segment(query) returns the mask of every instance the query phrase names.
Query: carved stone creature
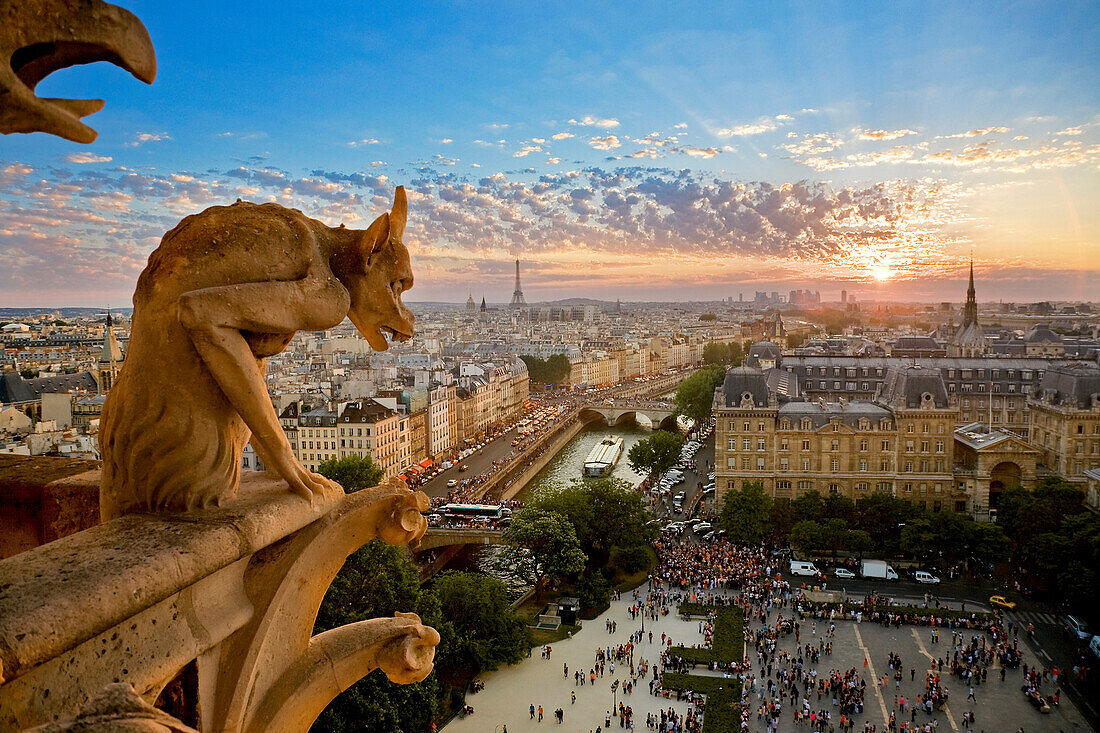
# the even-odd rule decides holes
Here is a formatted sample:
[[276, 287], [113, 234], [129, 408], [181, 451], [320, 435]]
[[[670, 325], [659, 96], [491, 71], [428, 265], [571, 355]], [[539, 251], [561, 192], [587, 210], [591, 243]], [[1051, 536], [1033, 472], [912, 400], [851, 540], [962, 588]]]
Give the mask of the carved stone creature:
[[413, 335], [413, 317], [400, 298], [413, 284], [409, 253], [402, 241], [408, 207], [403, 187], [397, 187], [392, 212], [380, 216], [364, 231], [329, 227], [298, 212], [275, 204], [235, 203], [190, 216], [165, 235], [140, 276], [135, 293], [131, 338], [126, 360], [103, 408], [100, 435], [103, 464], [100, 501], [104, 521], [131, 511], [184, 510], [222, 502], [237, 493], [241, 450], [249, 439], [266, 466], [284, 478], [294, 492], [307, 499], [326, 491], [343, 491], [335, 483], [304, 468], [295, 457], [279, 423], [264, 382], [265, 358], [283, 351], [298, 330], [327, 330], [348, 317], [376, 351], [389, 348], [384, 332], [401, 341]]
[[108, 61], [128, 71], [141, 81], [151, 84], [156, 76], [157, 65], [152, 43], [144, 26], [138, 18], [126, 10], [99, 0], [0, 0], [0, 100], [0, 133], [46, 132], [80, 143], [91, 143], [98, 137], [95, 130], [81, 122], [80, 118], [101, 110], [105, 101], [39, 98], [33, 90], [42, 79], [57, 70], [80, 64]]

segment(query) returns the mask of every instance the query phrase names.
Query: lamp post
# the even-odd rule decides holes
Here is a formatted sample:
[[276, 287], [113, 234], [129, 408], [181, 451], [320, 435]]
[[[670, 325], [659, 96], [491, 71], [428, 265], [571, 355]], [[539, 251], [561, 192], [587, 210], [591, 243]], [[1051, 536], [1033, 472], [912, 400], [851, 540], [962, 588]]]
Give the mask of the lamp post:
[[617, 714], [617, 690], [619, 686], [619, 680], [616, 680], [612, 683], [611, 688], [613, 692], [613, 706], [612, 710], [613, 714]]

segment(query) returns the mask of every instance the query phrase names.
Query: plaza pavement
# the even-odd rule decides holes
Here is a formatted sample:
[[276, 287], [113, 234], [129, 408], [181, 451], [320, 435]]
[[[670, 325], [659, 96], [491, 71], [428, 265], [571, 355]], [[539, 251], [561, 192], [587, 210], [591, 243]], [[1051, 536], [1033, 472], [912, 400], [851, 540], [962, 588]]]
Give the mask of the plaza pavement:
[[[597, 677], [594, 685], [574, 686], [573, 672], [579, 668], [586, 673], [594, 666], [596, 648], [627, 644], [631, 633], [642, 628], [642, 619], [631, 620], [627, 611], [632, 602], [632, 593], [624, 593], [621, 600], [613, 602], [607, 612], [595, 620], [587, 621], [573, 637], [552, 645], [550, 661], [541, 658], [539, 648], [532, 649], [532, 656], [517, 665], [480, 676], [486, 688], [477, 694], [467, 695], [467, 703], [475, 708], [474, 714], [464, 719], [456, 718], [445, 726], [446, 733], [497, 733], [506, 723], [508, 733], [530, 733], [552, 729], [581, 733], [603, 728], [605, 713], [613, 709], [612, 682], [617, 679], [621, 680], [617, 700], [633, 708], [634, 731], [646, 731], [646, 714], [671, 707], [681, 716], [687, 713], [689, 703], [649, 695], [649, 680], [659, 656], [661, 633], [671, 634], [674, 644], [696, 645], [703, 643], [698, 621], [682, 622], [673, 611], [656, 621], [645, 620], [645, 629], [654, 631], [654, 643], [648, 643], [648, 634], [635, 648], [635, 664], [646, 658], [652, 665], [645, 680], [639, 680], [632, 694], [623, 696], [622, 683], [629, 679], [629, 664], [616, 663], [614, 675], [607, 663], [604, 678]], [[530, 720], [530, 704], [544, 708], [544, 721]], [[559, 707], [564, 710], [564, 724], [558, 726], [552, 712]], [[616, 632], [608, 635], [605, 624], [608, 618], [618, 623]], [[563, 662], [569, 665], [568, 679], [563, 679]], [[620, 730], [616, 715], [612, 720], [612, 730]], [[571, 705], [570, 694], [576, 692], [576, 703]]]
[[[974, 688], [975, 700], [967, 700], [969, 689], [963, 681], [949, 675], [952, 635], [950, 630], [940, 629], [938, 644], [932, 644], [930, 627], [901, 625], [898, 629], [869, 622], [836, 621], [832, 656], [822, 656], [816, 667], [819, 678], [835, 668], [843, 671], [856, 667], [867, 681], [863, 713], [855, 716], [857, 733], [862, 731], [865, 722], [876, 724], [879, 732], [883, 731], [889, 714], [898, 710], [897, 697], [902, 694], [910, 703], [897, 720], [913, 721], [911, 714], [912, 703], [924, 690], [923, 677], [933, 658], [943, 658], [945, 663], [941, 677], [950, 692], [947, 708], [928, 716], [918, 710], [915, 721], [919, 726], [937, 719], [939, 733], [961, 731], [996, 733], [1016, 733], [1020, 728], [1026, 733], [1088, 731], [1092, 728], [1063, 692], [1059, 706], [1046, 716], [1032, 708], [1021, 691], [1022, 668], [1007, 670], [1005, 682], [1001, 682], [999, 661], [989, 669], [987, 682]], [[903, 679], [898, 690], [892, 678], [884, 689], [874, 682], [884, 674], [894, 675], [888, 664], [888, 654], [892, 651], [899, 655], [903, 666]], [[828, 622], [816, 622], [816, 636], [811, 632], [812, 620], [801, 620], [801, 643], [818, 644], [828, 627]], [[765, 731], [756, 711], [760, 701], [758, 693], [750, 693], [748, 704], [752, 710], [749, 732]], [[794, 710], [786, 699], [779, 730], [803, 730], [793, 724]], [[811, 710], [829, 709], [836, 724], [839, 714], [826, 696], [819, 703], [815, 693], [810, 698]], [[1021, 637], [1019, 646], [1029, 667], [1040, 663]], [[793, 653], [796, 645], [793, 634], [780, 638], [778, 648]], [[755, 649], [750, 646], [748, 652], [758, 679], [761, 671]], [[963, 725], [963, 713], [973, 711], [975, 719], [973, 726]], [[978, 632], [963, 630], [964, 645]], [[1043, 688], [1046, 694], [1053, 693], [1053, 685], [1048, 681]], [[769, 617], [774, 623], [777, 613], [773, 609]], [[910, 669], [914, 667], [918, 670], [912, 680]], [[760, 625], [754, 622], [749, 627], [755, 631]]]
[[[974, 688], [976, 700], [968, 701], [966, 684], [946, 673], [951, 647], [951, 632], [941, 628], [939, 642], [933, 645], [928, 627], [906, 626], [885, 628], [869, 622], [836, 621], [832, 656], [823, 656], [816, 666], [819, 676], [856, 667], [867, 679], [864, 713], [856, 716], [855, 733], [862, 731], [865, 721], [876, 725], [879, 732], [885, 731], [888, 714], [897, 710], [897, 695], [904, 695], [911, 703], [923, 690], [923, 674], [933, 657], [945, 659], [945, 671], [941, 673], [951, 694], [946, 708], [930, 717], [918, 711], [917, 724], [938, 720], [938, 732], [1033, 733], [1084, 731], [1093, 730], [1065, 694], [1051, 714], [1043, 715], [1030, 706], [1020, 689], [1022, 669], [1008, 670], [1002, 684], [998, 662], [990, 669], [987, 683]], [[641, 621], [631, 621], [627, 612], [632, 597], [628, 592], [597, 620], [584, 622], [583, 628], [571, 638], [553, 645], [551, 660], [542, 659], [537, 648], [520, 664], [484, 675], [485, 690], [466, 698], [476, 713], [464, 719], [455, 719], [444, 728], [449, 733], [486, 733], [500, 731], [505, 723], [509, 733], [524, 733], [554, 728], [577, 733], [592, 731], [603, 724], [605, 713], [613, 709], [612, 681], [629, 677], [629, 667], [616, 666], [616, 674], [595, 679], [597, 684], [574, 687], [573, 670], [592, 668], [596, 648], [627, 643], [630, 633], [641, 627]], [[656, 633], [653, 645], [644, 639], [635, 650], [635, 662], [645, 659], [656, 664], [659, 654], [659, 633], [671, 634], [674, 644], [701, 644], [698, 621], [681, 621], [674, 612], [644, 627]], [[646, 714], [671, 707], [680, 715], [686, 714], [689, 704], [650, 695], [648, 681], [651, 671], [631, 695], [617, 697], [634, 710], [635, 731], [645, 731]], [[892, 679], [884, 689], [874, 681], [889, 671], [886, 655], [892, 651], [900, 655], [905, 674], [899, 690]], [[817, 643], [829, 625], [818, 621], [815, 636], [809, 619], [802, 621], [802, 643]], [[779, 731], [809, 730], [808, 726], [796, 727], [788, 697], [784, 704]], [[757, 718], [758, 694], [750, 693], [750, 733], [765, 733], [763, 722]], [[815, 693], [811, 698], [811, 709], [830, 708], [836, 722], [840, 718], [828, 697], [818, 703]], [[1040, 662], [1021, 638], [1019, 646], [1029, 667]], [[794, 652], [794, 634], [779, 639], [779, 649]], [[530, 720], [529, 705], [543, 706], [544, 721]], [[761, 675], [755, 649], [750, 645], [747, 650], [754, 668], [751, 674]], [[564, 725], [558, 726], [552, 713], [559, 706], [565, 711]], [[975, 725], [967, 727], [962, 722], [965, 711], [974, 711]], [[608, 618], [617, 622], [617, 632], [609, 635], [604, 624]], [[569, 664], [569, 678], [562, 678], [562, 663]], [[977, 632], [963, 631], [964, 644]], [[570, 703], [570, 691], [578, 693], [575, 705]], [[1053, 687], [1047, 681], [1044, 691], [1051, 694]], [[919, 670], [911, 681], [910, 667]], [[912, 720], [908, 708], [902, 720]], [[617, 718], [612, 719], [612, 729], [618, 728]], [[758, 622], [749, 623], [752, 630], [759, 628]], [[776, 610], [768, 617], [775, 622]]]

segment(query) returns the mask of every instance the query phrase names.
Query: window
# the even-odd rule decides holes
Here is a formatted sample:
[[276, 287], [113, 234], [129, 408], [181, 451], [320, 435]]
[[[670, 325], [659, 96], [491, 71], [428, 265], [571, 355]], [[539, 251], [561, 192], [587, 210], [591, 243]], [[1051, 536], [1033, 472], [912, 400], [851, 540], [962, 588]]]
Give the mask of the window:
[[838, 439], [834, 439], [832, 440], [831, 441], [831, 445], [830, 450], [833, 451], [838, 451], [839, 449], [839, 441]]
[[866, 459], [859, 459], [859, 471], [864, 472], [868, 471]]
[[832, 472], [835, 472], [839, 471], [839, 460], [834, 458], [830, 462], [830, 467]]
[[780, 458], [780, 471], [786, 471], [789, 469], [788, 458]]
[[742, 441], [742, 449], [746, 451], [751, 450], [751, 438], [744, 438]]
[[835, 494], [839, 493], [840, 486], [834, 483], [829, 485], [829, 491], [831, 494]]
[[945, 444], [942, 440], [936, 442], [936, 453], [943, 453], [945, 448]]
[[763, 422], [758, 422], [757, 431], [760, 432], [765, 432], [766, 428], [765, 427], [765, 423]]
[[920, 461], [920, 470], [923, 474], [929, 472], [930, 462], [926, 459]]
[[879, 482], [877, 486], [877, 491], [888, 492], [892, 492], [892, 484], [889, 482]]
[[870, 491], [870, 483], [866, 482], [860, 482], [855, 485], [856, 490], [861, 491]]
[[866, 439], [860, 440], [859, 449], [862, 452], [866, 452], [868, 449], [868, 442]]
[[810, 449], [810, 442], [808, 439], [804, 439], [801, 443], [801, 450], [806, 451]]
[[750, 459], [746, 457], [747, 458], [742, 458], [742, 463], [741, 468], [746, 471], [750, 470]]
[[911, 493], [913, 488], [913, 484], [911, 483], [905, 483], [903, 487], [903, 491], [907, 493]]
[[884, 472], [888, 472], [890, 469], [890, 463], [889, 459], [882, 459], [880, 463], [880, 471]]
[[920, 446], [921, 444], [921, 453], [928, 453], [930, 449], [930, 442], [926, 440], [922, 440]]
[[761, 471], [765, 470], [765, 458], [757, 458], [757, 471]]
[[812, 489], [812, 481], [807, 480], [803, 480], [798, 482], [798, 489], [801, 491], [808, 491]]
[[727, 468], [732, 469], [736, 469], [736, 458], [732, 457], [727, 457]]
[[881, 441], [881, 450], [884, 451], [889, 451], [890, 449], [890, 441], [885, 439]]
[[913, 470], [913, 462], [911, 461], [906, 461], [904, 465], [904, 472], [911, 473]]
[[905, 453], [914, 453], [914, 441], [908, 439], [905, 443]]
[[729, 438], [728, 441], [728, 450], [736, 450], [736, 438]]
[[806, 472], [810, 470], [810, 459], [801, 459], [801, 471]]
[[776, 482], [776, 490], [785, 490], [789, 491], [791, 488], [791, 482], [789, 481], [781, 480]]
[[743, 432], [749, 432], [750, 430], [750, 425], [748, 422], [744, 422], [746, 423], [743, 423]]
[[757, 450], [762, 451], [766, 450], [766, 443], [765, 439], [757, 439]]
[[789, 444], [788, 439], [782, 439], [780, 443], [780, 449], [785, 451], [789, 449]]

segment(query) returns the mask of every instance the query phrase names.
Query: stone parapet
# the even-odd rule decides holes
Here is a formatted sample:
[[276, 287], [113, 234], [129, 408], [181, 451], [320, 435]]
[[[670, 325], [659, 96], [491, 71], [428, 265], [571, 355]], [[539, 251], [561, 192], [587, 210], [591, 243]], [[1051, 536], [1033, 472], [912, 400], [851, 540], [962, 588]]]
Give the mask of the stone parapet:
[[125, 516], [0, 561], [0, 731], [17, 731], [74, 714], [109, 683], [126, 682], [151, 703], [188, 664], [198, 663], [200, 728], [205, 731], [305, 730], [333, 697], [372, 669], [382, 667], [392, 679], [406, 681], [428, 674], [437, 634], [413, 616], [369, 620], [312, 637], [313, 624], [323, 595], [348, 555], [374, 537], [402, 545], [423, 535], [426, 497], [395, 482], [347, 495], [329, 491], [309, 502], [286, 491], [286, 483], [263, 474], [249, 474], [234, 501], [204, 512]]

